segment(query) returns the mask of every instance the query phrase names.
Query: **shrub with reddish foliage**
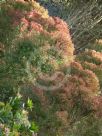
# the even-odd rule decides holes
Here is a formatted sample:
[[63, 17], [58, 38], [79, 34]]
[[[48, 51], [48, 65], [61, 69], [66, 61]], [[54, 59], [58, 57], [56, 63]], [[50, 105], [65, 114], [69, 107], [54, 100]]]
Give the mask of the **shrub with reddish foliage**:
[[[0, 51], [2, 51], [2, 69], [4, 70], [3, 77], [1, 84], [8, 83], [14, 87], [23, 88], [26, 90], [25, 88], [29, 87], [35, 96], [40, 99], [39, 101], [33, 98], [39, 109], [42, 107], [44, 114], [46, 111], [46, 115], [40, 115], [40, 111], [32, 111], [36, 114], [36, 118], [40, 120], [39, 116], [43, 117], [48, 119], [44, 127], [50, 128], [53, 122], [50, 118], [48, 113], [52, 113], [51, 117], [56, 116], [62, 123], [66, 128], [71, 123], [79, 119], [84, 116], [88, 115], [93, 114], [98, 117], [102, 117], [102, 110], [101, 106], [102, 102], [101, 92], [100, 91], [101, 87], [102, 75], [100, 74], [102, 66], [102, 53], [98, 51], [101, 47], [100, 45], [97, 49], [95, 45], [96, 51], [92, 49], [88, 49], [76, 56], [76, 60], [74, 54], [73, 56], [74, 49], [70, 34], [69, 29], [67, 25], [64, 21], [57, 17], [51, 17], [47, 14], [48, 12], [36, 2], [26, 2], [17, 0], [16, 2], [1, 5], [1, 9], [3, 9], [3, 13], [0, 13], [0, 17], [2, 18], [0, 22], [1, 31], [0, 32]], [[34, 84], [35, 79], [41, 86]], [[26, 94], [25, 92], [24, 97], [26, 100], [26, 95], [31, 95], [30, 93]], [[52, 84], [52, 88], [48, 87]], [[52, 122], [48, 123], [50, 119]], [[101, 41], [98, 42], [101, 44]], [[36, 105], [34, 108], [36, 109]]]

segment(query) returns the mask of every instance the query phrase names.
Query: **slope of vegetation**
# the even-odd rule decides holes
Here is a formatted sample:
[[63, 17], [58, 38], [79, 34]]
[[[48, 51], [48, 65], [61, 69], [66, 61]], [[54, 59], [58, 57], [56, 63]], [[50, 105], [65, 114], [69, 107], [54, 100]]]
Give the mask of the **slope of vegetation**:
[[34, 1], [13, 0], [0, 1], [0, 78], [0, 124], [0, 135], [3, 136], [7, 135], [10, 136], [59, 136], [101, 136], [102, 134], [102, 66], [102, 40], [98, 40], [92, 44], [84, 51], [75, 56], [74, 53], [74, 48], [69, 31], [68, 25], [61, 19], [57, 17], [53, 17], [49, 15], [47, 10]]

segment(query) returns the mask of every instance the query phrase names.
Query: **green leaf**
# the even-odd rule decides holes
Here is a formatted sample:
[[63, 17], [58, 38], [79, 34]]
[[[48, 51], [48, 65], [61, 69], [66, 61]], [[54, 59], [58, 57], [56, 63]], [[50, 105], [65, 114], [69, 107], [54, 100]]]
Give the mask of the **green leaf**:
[[38, 132], [39, 129], [37, 125], [33, 122], [31, 124], [30, 131], [33, 132], [31, 131], [35, 132]]
[[30, 110], [32, 110], [33, 106], [33, 104], [32, 100], [28, 98], [27, 105]]

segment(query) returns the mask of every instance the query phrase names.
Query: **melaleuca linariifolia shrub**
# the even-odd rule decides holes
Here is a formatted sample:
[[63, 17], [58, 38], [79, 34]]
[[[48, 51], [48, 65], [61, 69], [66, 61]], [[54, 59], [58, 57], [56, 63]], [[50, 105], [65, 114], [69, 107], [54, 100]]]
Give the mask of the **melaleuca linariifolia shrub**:
[[[90, 113], [94, 110], [97, 112], [97, 108], [93, 107], [91, 109], [93, 97], [97, 95], [99, 88], [99, 84], [98, 80], [96, 76], [93, 72], [88, 70], [84, 70], [80, 65], [75, 65], [75, 68], [72, 67], [72, 74], [68, 81], [63, 88], [57, 90], [48, 96], [43, 90], [35, 87], [34, 84], [34, 80], [32, 80], [32, 77], [39, 80], [38, 76], [40, 72], [46, 74], [52, 74], [54, 70], [61, 70], [61, 72], [65, 74], [63, 69], [70, 65], [74, 58], [73, 53], [74, 48], [71, 39], [68, 28], [66, 23], [60, 19], [56, 17], [53, 18], [48, 16], [42, 16], [41, 11], [40, 14], [38, 8], [42, 8], [35, 1], [34, 3], [38, 6], [36, 11], [36, 5], [34, 8], [35, 10], [26, 12], [17, 6], [12, 5], [8, 13], [5, 11], [7, 15], [10, 15], [10, 25], [12, 29], [12, 26], [17, 27], [18, 33], [14, 35], [13, 31], [10, 28], [10, 34], [17, 37], [9, 39], [1, 39], [1, 43], [6, 46], [8, 44], [10, 48], [4, 48], [2, 59], [2, 70], [4, 70], [2, 73], [2, 78], [5, 83], [1, 82], [3, 89], [6, 93], [8, 88], [4, 88], [7, 82], [11, 85], [10, 90], [15, 90], [12, 94], [16, 92], [15, 89], [21, 88], [23, 85], [26, 89], [28, 85], [29, 87], [33, 86], [31, 90], [33, 92], [40, 98], [38, 103], [35, 95], [34, 101], [36, 106], [33, 112], [36, 114], [36, 121], [38, 121], [41, 128], [40, 133], [44, 133], [45, 136], [47, 132], [48, 133], [54, 135], [60, 128], [61, 125], [56, 121], [55, 116], [61, 121], [64, 127], [66, 126], [68, 127], [70, 123], [78, 120], [82, 116], [88, 115]], [[43, 86], [47, 84], [45, 78], [41, 78]], [[9, 98], [11, 94], [8, 93], [5, 98], [5, 99]], [[59, 77], [58, 79], [52, 81], [55, 85], [55, 81], [59, 81]], [[30, 66], [28, 66], [28, 62], [30, 62]], [[96, 107], [99, 107], [98, 103]], [[30, 67], [30, 72], [29, 70]]]
[[92, 44], [90, 44], [90, 45], [84, 52], [79, 54], [76, 59], [79, 61], [80, 61], [80, 62], [85, 69], [88, 69], [92, 71], [96, 74], [98, 78], [100, 83], [100, 87], [102, 88], [102, 75], [101, 77], [102, 73], [102, 67], [101, 69], [102, 65], [102, 45], [101, 38], [100, 40], [96, 40], [96, 42]]
[[[27, 61], [31, 61], [28, 59], [33, 58], [33, 63], [37, 68], [39, 64], [41, 68], [38, 70], [45, 72], [45, 73], [51, 71], [53, 65], [55, 69], [59, 69], [62, 65], [61, 64], [70, 63], [73, 59], [73, 50], [74, 50], [70, 35], [68, 36], [67, 33], [69, 34], [69, 31], [66, 23], [60, 19], [56, 17], [53, 18], [48, 16], [47, 18], [43, 16], [42, 15], [38, 9], [45, 10], [42, 12], [46, 12], [47, 11], [38, 4], [39, 3], [33, 2], [30, 11], [25, 12], [25, 9], [21, 8], [21, 9], [17, 7], [18, 1], [17, 1], [10, 4], [10, 2], [2, 4], [1, 5], [1, 10], [0, 15], [2, 19], [0, 27], [1, 27], [0, 35], [0, 44], [2, 51], [2, 62], [1, 69], [3, 81], [11, 82], [13, 86], [18, 87], [16, 86], [23, 83], [20, 82], [24, 82], [27, 73], [25, 67], [26, 69], [26, 65]], [[19, 4], [23, 5], [29, 3], [23, 2], [25, 3], [19, 2]], [[5, 86], [3, 89], [3, 82], [1, 82], [2, 90], [5, 90]], [[50, 56], [50, 60], [49, 61], [47, 56], [46, 58], [46, 55]], [[36, 31], [34, 35], [32, 35], [32, 31]], [[63, 48], [59, 46], [61, 45], [59, 44], [63, 44]], [[34, 7], [34, 3], [38, 7]], [[57, 51], [61, 49], [61, 53]], [[49, 54], [44, 54], [45, 52], [43, 51], [45, 51]], [[34, 8], [36, 10], [35, 11], [31, 10]], [[39, 48], [37, 49], [39, 50], [36, 49], [36, 53], [34, 48]], [[15, 31], [17, 27], [17, 34]], [[41, 46], [45, 46], [43, 48], [43, 50]], [[43, 58], [41, 55], [43, 52]], [[35, 41], [37, 45], [34, 44]], [[67, 53], [69, 57], [65, 57], [67, 56]], [[58, 52], [58, 54], [55, 53]], [[49, 63], [50, 61], [51, 65]], [[4, 17], [5, 14], [5, 19]]]
[[[26, 87], [27, 86], [35, 86], [30, 78], [31, 73], [33, 78], [36, 78], [40, 72], [47, 74], [53, 73], [53, 70], [61, 69], [66, 63], [67, 61], [67, 65], [69, 65], [73, 59], [73, 50], [74, 50], [70, 35], [69, 36], [69, 31], [66, 23], [60, 19], [56, 17], [53, 18], [46, 15], [46, 10], [45, 10], [39, 6], [39, 4], [35, 3], [37, 2], [31, 3], [37, 5], [32, 7], [36, 10], [33, 10], [25, 12], [25, 9], [18, 7], [16, 2], [10, 4], [8, 1], [8, 3], [1, 5], [2, 12], [0, 14], [3, 19], [1, 22], [1, 31], [0, 35], [2, 35], [0, 40], [0, 44], [2, 48], [2, 59], [1, 64], [2, 62], [1, 68], [2, 78], [2, 82], [0, 82], [0, 88], [2, 91], [1, 97], [1, 101], [3, 101], [8, 102], [11, 96], [15, 95], [19, 88], [21, 89], [22, 86]], [[42, 90], [38, 91], [40, 89], [36, 88], [31, 90], [33, 91], [31, 92], [35, 91], [37, 95], [41, 98], [39, 103], [41, 103], [41, 105], [37, 103], [37, 101], [35, 98], [35, 108], [33, 112], [37, 115], [34, 117], [38, 122], [40, 126], [42, 131], [46, 130], [45, 134], [46, 133], [50, 133], [47, 131], [54, 129], [55, 134], [57, 130], [59, 125], [56, 120], [54, 115], [53, 114], [53, 109], [49, 108], [47, 113], [45, 112], [46, 110], [42, 112], [43, 107], [50, 107], [46, 103], [45, 95], [43, 98], [42, 96], [44, 95]], [[29, 72], [27, 62], [31, 63], [30, 64], [30, 74]], [[43, 15], [40, 13], [39, 9], [44, 12]], [[22, 135], [26, 135], [22, 131]], [[17, 34], [15, 31], [17, 27]], [[49, 130], [46, 128], [50, 126]], [[5, 14], [5, 20], [3, 17]], [[25, 102], [27, 99], [24, 98]], [[2, 30], [5, 28], [5, 31]], [[63, 47], [61, 46], [59, 45], [63, 45]], [[15, 107], [12, 108], [16, 108], [16, 105]], [[40, 110], [41, 112], [38, 111]]]

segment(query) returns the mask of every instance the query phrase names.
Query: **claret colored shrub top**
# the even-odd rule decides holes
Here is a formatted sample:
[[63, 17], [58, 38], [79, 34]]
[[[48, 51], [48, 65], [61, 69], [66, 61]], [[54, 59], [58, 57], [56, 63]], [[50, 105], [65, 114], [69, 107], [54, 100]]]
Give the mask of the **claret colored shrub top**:
[[61, 71], [63, 72], [66, 67], [69, 67], [74, 58], [73, 53], [74, 49], [69, 32], [69, 29], [67, 25], [64, 21], [57, 17], [50, 17], [45, 9], [42, 7], [36, 2], [28, 2], [20, 1], [16, 0], [18, 1], [10, 1], [6, 4], [5, 2], [1, 4], [0, 19], [1, 17], [0, 27], [1, 31], [0, 32], [0, 39], [1, 45], [5, 53], [11, 56], [12, 60], [15, 64], [14, 68], [16, 69], [17, 67], [22, 68], [21, 63], [24, 65], [26, 73], [31, 80], [36, 80], [39, 75], [43, 75], [45, 76], [52, 75], [57, 72]]

